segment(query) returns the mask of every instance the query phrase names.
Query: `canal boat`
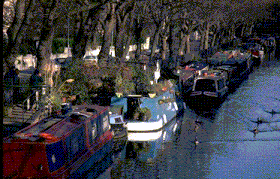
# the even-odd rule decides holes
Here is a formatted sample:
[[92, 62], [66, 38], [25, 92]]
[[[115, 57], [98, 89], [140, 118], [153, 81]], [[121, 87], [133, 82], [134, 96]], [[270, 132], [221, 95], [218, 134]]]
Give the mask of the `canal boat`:
[[176, 75], [179, 77], [178, 87], [181, 94], [184, 100], [189, 96], [193, 87], [195, 75], [196, 76], [202, 73], [201, 72], [209, 69], [209, 65], [207, 63], [196, 61], [190, 61], [186, 63], [181, 68], [176, 71]]
[[249, 43], [240, 44], [238, 47], [243, 53], [249, 52], [251, 54], [252, 60], [255, 66], [259, 65], [264, 58], [264, 46], [258, 43], [251, 43], [253, 42]]
[[114, 132], [114, 139], [119, 139], [125, 137], [127, 137], [127, 122], [124, 120], [123, 115], [123, 106], [121, 105], [113, 105], [115, 106], [110, 106], [110, 110], [109, 114], [110, 118], [110, 123], [111, 127]]
[[198, 61], [188, 61], [185, 65], [183, 71], [192, 71], [196, 73], [197, 74], [201, 74], [201, 71], [204, 71], [209, 69], [209, 65], [206, 63]]
[[[76, 106], [70, 114], [66, 116], [52, 116], [44, 119], [17, 132], [13, 135], [3, 139], [3, 178], [10, 178], [83, 178], [85, 174], [89, 169], [96, 168], [100, 168], [111, 165], [113, 153], [113, 133], [110, 129], [109, 116], [109, 112], [108, 107], [104, 107], [95, 105], [79, 105], [81, 106]], [[97, 176], [99, 171], [97, 169], [94, 176]]]
[[111, 106], [118, 105], [123, 105], [123, 116], [127, 123], [127, 128], [128, 132], [136, 131], [139, 132], [143, 132], [160, 130], [162, 128], [171, 121], [178, 115], [182, 115], [185, 106], [182, 99], [179, 95], [176, 95], [176, 91], [178, 91], [178, 87], [172, 84], [169, 88], [163, 88], [160, 95], [153, 94], [156, 96], [150, 95], [151, 96], [135, 95], [129, 95], [121, 97], [113, 97], [112, 99]]
[[194, 83], [195, 73], [194, 71], [185, 70], [181, 70], [179, 77], [179, 89], [181, 92], [184, 99], [186, 99], [190, 94]]
[[228, 82], [227, 79], [228, 79], [227, 75], [228, 74], [221, 70], [207, 70], [209, 71], [204, 71], [202, 75], [197, 76], [194, 81], [194, 84], [189, 100], [193, 101], [190, 103], [192, 104], [209, 105], [208, 103], [214, 104], [221, 101], [221, 100], [225, 98], [228, 93], [228, 85], [227, 87]]
[[110, 108], [110, 113], [109, 111], [110, 117], [110, 122], [111, 128], [114, 133], [114, 151], [117, 152], [123, 149], [125, 146], [127, 142], [127, 132], [128, 134], [127, 127], [127, 123], [124, 119], [122, 114], [123, 110], [122, 111], [123, 106], [116, 105], [111, 107]]
[[211, 68], [216, 68], [222, 70], [224, 70], [229, 69], [228, 73], [231, 73], [228, 75], [230, 78], [230, 82], [231, 82], [235, 81], [240, 82], [248, 76], [251, 71], [253, 66], [253, 62], [251, 58], [252, 57], [251, 53], [247, 52], [241, 52], [239, 48], [234, 50], [230, 50], [218, 52], [213, 57], [208, 60], [209, 65], [210, 63]]

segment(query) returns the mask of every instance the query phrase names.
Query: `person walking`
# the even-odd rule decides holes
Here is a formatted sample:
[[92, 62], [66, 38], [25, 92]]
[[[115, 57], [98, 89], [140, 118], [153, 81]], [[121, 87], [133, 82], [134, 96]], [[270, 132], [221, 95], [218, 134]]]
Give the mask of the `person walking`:
[[33, 73], [30, 78], [30, 84], [29, 82], [31, 89], [31, 98], [30, 103], [31, 101], [31, 106], [32, 108], [36, 101], [36, 100], [40, 100], [38, 99], [41, 94], [41, 88], [42, 90], [41, 85], [42, 85], [44, 80], [43, 79], [41, 76], [41, 74], [38, 69], [35, 69]]
[[4, 78], [4, 82], [6, 86], [5, 88], [5, 92], [4, 93], [6, 102], [10, 104], [13, 104], [17, 102], [17, 98], [16, 95], [18, 95], [17, 92], [18, 90], [16, 89], [19, 89], [13, 86], [19, 85], [19, 80], [18, 73], [19, 75], [17, 68], [16, 70], [15, 66], [12, 66], [9, 70], [5, 75]]

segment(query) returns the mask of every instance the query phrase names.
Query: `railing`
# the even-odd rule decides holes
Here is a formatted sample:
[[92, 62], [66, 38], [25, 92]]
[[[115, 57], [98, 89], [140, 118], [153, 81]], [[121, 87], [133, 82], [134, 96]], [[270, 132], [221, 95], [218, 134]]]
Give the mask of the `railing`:
[[[49, 94], [50, 90], [50, 86], [48, 85], [31, 86], [9, 85], [5, 85], [4, 83], [3, 88], [4, 86], [4, 92], [9, 93], [10, 91], [10, 94], [7, 94], [12, 96], [4, 96], [4, 101], [6, 101], [6, 105], [13, 106], [11, 107], [17, 106], [22, 108], [23, 110], [22, 117], [24, 120], [24, 114], [26, 114], [31, 109], [33, 105], [36, 105], [36, 111], [41, 110], [46, 108], [46, 106], [44, 104], [45, 99], [48, 94]], [[14, 100], [15, 102], [14, 98], [17, 98], [23, 94], [24, 93], [19, 93], [22, 92], [24, 91], [28, 91], [27, 93], [28, 95], [23, 101], [17, 102], [15, 105]], [[31, 107], [31, 99], [34, 98], [33, 104]], [[15, 92], [16, 90], [18, 93], [14, 94]], [[30, 92], [32, 90], [34, 91], [32, 91], [30, 95]], [[17, 90], [14, 89], [18, 88], [17, 89]], [[19, 96], [14, 96], [17, 95]]]

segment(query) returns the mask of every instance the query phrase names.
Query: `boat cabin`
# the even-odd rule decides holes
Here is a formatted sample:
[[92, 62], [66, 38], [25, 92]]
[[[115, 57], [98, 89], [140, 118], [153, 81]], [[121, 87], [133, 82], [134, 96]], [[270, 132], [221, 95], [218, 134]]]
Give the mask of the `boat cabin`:
[[195, 73], [194, 71], [184, 70], [183, 69], [179, 77], [179, 88], [183, 95], [185, 97], [189, 95], [192, 89], [194, 83]]
[[205, 96], [218, 98], [223, 96], [228, 92], [227, 81], [227, 73], [221, 70], [209, 70], [211, 71], [206, 71], [202, 72], [202, 74], [195, 78], [194, 83], [194, 85], [191, 94], [189, 95], [193, 97], [198, 96]]
[[70, 114], [66, 116], [51, 116], [40, 121], [19, 131], [10, 137], [4, 138], [3, 143], [3, 177], [29, 178], [62, 178], [73, 175], [80, 175], [85, 171], [86, 171], [93, 165], [98, 165], [98, 162], [111, 153], [112, 149], [112, 144], [113, 134], [110, 129], [108, 107], [104, 107], [95, 105], [84, 105], [80, 106], [76, 106]]

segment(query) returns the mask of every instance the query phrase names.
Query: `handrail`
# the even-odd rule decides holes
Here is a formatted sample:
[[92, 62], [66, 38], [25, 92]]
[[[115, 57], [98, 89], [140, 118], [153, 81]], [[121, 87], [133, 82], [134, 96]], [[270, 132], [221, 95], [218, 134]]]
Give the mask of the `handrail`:
[[[4, 88], [6, 87], [6, 88], [10, 87], [11, 88], [29, 88], [31, 89], [38, 88], [38, 90], [43, 90], [45, 87], [46, 91], [41, 95], [37, 97], [34, 103], [35, 104], [37, 104], [37, 111], [42, 111], [46, 108], [43, 104], [40, 99], [45, 96], [49, 94], [50, 92], [50, 85], [39, 85], [35, 86], [25, 85], [9, 85], [3, 84]], [[30, 107], [28, 104], [26, 109], [24, 106], [33, 95], [36, 95], [37, 91], [35, 91], [33, 92], [27, 96], [27, 97], [24, 101], [17, 104], [16, 104], [18, 107], [21, 103], [23, 111], [22, 116], [23, 120], [24, 118], [24, 113], [25, 115], [28, 110], [29, 112]], [[34, 118], [32, 116], [30, 119], [26, 119], [26, 120], [22, 122], [25, 123], [29, 120]], [[8, 98], [12, 98], [12, 96]], [[12, 102], [13, 106], [15, 106], [14, 105]], [[34, 116], [36, 114], [35, 112]]]

